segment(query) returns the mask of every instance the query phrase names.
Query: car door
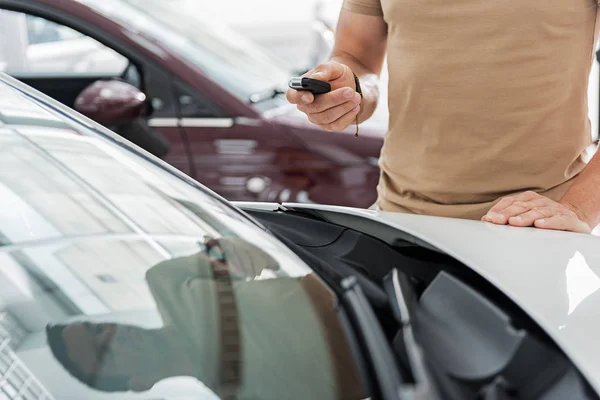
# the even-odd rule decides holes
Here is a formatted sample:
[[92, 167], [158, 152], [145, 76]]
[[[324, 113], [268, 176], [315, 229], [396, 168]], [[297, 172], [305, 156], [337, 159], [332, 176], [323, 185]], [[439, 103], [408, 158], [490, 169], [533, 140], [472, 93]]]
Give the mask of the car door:
[[325, 163], [309, 153], [303, 143], [279, 125], [271, 123], [261, 118], [233, 117], [217, 106], [206, 96], [182, 81], [177, 80], [174, 85], [180, 114], [180, 124], [183, 128], [189, 144], [193, 174], [195, 178], [229, 200], [262, 201], [278, 201], [282, 195], [291, 196], [308, 188], [312, 183], [298, 166], [302, 163]]
[[[100, 80], [113, 79], [124, 80], [144, 92], [149, 101], [151, 113], [147, 118], [176, 118], [176, 110], [169, 74], [153, 64], [141, 61], [135, 57], [117, 52], [110, 45], [110, 40], [105, 37], [102, 43], [82, 31], [75, 30], [61, 23], [32, 14], [26, 9], [14, 11], [0, 8], [0, 70], [18, 79], [70, 107], [75, 108], [76, 99], [89, 85]], [[187, 174], [191, 173], [189, 159], [180, 126], [155, 126], [149, 133], [168, 143], [166, 154], [161, 154], [162, 158]]]

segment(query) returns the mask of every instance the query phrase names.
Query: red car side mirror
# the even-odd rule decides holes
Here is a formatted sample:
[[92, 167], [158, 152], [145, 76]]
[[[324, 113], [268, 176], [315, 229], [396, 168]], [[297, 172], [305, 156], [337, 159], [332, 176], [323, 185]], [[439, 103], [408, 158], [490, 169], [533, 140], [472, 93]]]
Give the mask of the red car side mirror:
[[132, 121], [144, 115], [147, 108], [147, 102], [146, 95], [133, 85], [119, 80], [100, 80], [93, 83], [81, 92], [75, 102], [75, 110], [101, 124], [110, 124], [127, 122]]

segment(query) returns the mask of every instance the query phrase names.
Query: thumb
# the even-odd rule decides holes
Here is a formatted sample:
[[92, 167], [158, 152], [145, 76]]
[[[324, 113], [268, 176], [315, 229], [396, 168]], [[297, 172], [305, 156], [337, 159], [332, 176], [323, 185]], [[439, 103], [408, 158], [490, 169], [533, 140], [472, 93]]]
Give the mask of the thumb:
[[324, 64], [322, 64], [315, 68], [312, 73], [309, 77], [315, 79], [327, 82], [332, 81], [339, 78], [343, 76], [346, 68], [343, 64], [336, 62], [332, 61]]

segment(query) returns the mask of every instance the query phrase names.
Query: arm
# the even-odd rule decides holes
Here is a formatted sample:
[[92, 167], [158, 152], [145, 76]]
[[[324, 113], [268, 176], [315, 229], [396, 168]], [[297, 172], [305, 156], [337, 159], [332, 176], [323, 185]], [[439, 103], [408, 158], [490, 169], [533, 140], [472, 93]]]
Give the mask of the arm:
[[509, 224], [515, 226], [533, 226], [543, 229], [560, 230], [584, 233], [590, 233], [600, 222], [600, 153], [597, 153], [576, 179], [561, 200], [557, 202], [531, 191], [504, 198], [483, 217], [484, 221], [500, 224]]
[[560, 201], [560, 203], [572, 209], [582, 221], [586, 222], [592, 229], [600, 224], [600, 152], [596, 154], [576, 179], [570, 188]]
[[359, 122], [363, 122], [372, 116], [377, 106], [379, 97], [378, 82], [385, 58], [387, 39], [387, 25], [382, 17], [359, 14], [342, 9], [336, 33], [336, 42], [330, 60], [346, 65], [359, 77], [363, 94]]
[[[387, 25], [382, 16], [361, 14], [343, 9], [340, 15], [336, 37], [336, 42], [330, 62], [320, 65], [305, 75], [309, 77], [329, 82], [332, 87], [332, 92], [315, 97], [311, 93], [288, 90], [287, 97], [290, 102], [297, 105], [300, 110], [308, 115], [310, 121], [329, 131], [343, 131], [359, 117], [359, 122], [366, 121], [373, 113], [378, 103], [378, 92], [377, 83], [384, 61], [387, 36]], [[360, 78], [363, 98], [355, 92], [354, 73]]]

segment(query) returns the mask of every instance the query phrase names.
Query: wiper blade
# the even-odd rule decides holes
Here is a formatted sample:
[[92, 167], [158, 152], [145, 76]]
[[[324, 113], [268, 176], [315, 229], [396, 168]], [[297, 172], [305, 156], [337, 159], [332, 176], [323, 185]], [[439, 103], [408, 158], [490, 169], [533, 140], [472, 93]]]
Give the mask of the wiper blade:
[[392, 270], [391, 281], [385, 282], [391, 284], [394, 295], [396, 301], [394, 307], [401, 326], [400, 335], [402, 335], [402, 343], [407, 356], [411, 372], [415, 381], [414, 385], [402, 385], [400, 391], [403, 399], [414, 400], [437, 399], [439, 396], [428, 371], [422, 351], [415, 338], [410, 318], [410, 313], [403, 288], [404, 285], [397, 269]]
[[276, 97], [285, 93], [282, 89], [278, 88], [274, 88], [265, 91], [252, 94], [249, 98], [250, 103], [254, 104], [258, 103], [275, 98]]
[[400, 391], [402, 386], [400, 372], [394, 367], [396, 363], [393, 357], [392, 352], [382, 331], [372, 327], [378, 327], [379, 323], [355, 276], [350, 276], [341, 282], [343, 292], [341, 298], [348, 312], [351, 322], [356, 329], [363, 347], [364, 353], [368, 360], [378, 387], [379, 394], [382, 399], [398, 399], [405, 400]]

